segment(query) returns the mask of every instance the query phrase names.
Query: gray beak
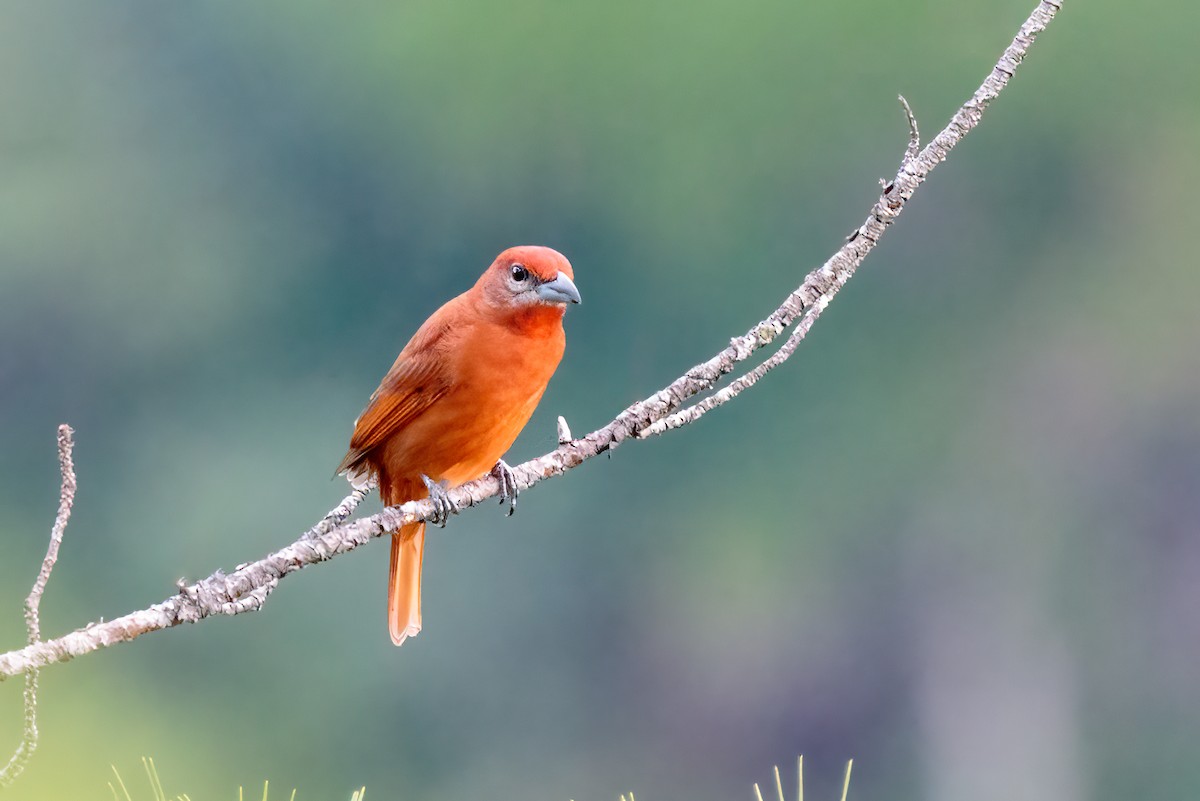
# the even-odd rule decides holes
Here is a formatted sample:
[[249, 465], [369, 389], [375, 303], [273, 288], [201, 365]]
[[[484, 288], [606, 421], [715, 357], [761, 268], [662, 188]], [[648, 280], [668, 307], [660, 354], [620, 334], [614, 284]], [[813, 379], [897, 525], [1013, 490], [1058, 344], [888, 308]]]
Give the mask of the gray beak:
[[579, 304], [581, 300], [580, 293], [571, 279], [560, 271], [553, 280], [540, 284], [536, 291], [542, 301], [550, 303], [570, 303]]

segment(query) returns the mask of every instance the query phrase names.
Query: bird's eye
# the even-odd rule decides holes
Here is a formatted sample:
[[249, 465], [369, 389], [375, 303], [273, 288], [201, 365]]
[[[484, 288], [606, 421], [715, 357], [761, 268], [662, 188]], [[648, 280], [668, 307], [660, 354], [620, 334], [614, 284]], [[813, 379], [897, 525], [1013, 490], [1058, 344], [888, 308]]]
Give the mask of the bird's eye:
[[522, 265], [518, 264], [513, 264], [510, 269], [511, 275], [514, 281], [519, 282], [524, 282], [529, 276], [528, 270]]

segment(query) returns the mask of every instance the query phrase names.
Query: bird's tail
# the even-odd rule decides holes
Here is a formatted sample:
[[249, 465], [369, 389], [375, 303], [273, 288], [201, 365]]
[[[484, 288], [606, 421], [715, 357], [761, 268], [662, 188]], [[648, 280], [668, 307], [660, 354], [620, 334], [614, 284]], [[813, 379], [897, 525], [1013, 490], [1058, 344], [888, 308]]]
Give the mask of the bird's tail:
[[[421, 578], [425, 528], [425, 523], [403, 525], [392, 536], [388, 594], [388, 622], [391, 639], [396, 646], [402, 645], [407, 638], [416, 635], [421, 629]], [[383, 498], [385, 504], [389, 506], [424, 496], [417, 492], [415, 487], [392, 487], [387, 488]]]
[[388, 620], [391, 639], [396, 646], [402, 645], [407, 638], [416, 635], [421, 629], [421, 578], [425, 528], [424, 522], [403, 526], [392, 536], [388, 599]]

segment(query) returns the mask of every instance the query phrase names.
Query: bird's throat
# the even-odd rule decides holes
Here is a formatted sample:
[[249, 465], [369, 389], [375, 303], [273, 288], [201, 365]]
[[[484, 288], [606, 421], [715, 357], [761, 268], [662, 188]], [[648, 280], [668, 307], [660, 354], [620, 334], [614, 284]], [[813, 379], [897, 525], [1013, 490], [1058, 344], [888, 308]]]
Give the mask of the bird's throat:
[[525, 336], [540, 337], [553, 335], [557, 331], [562, 331], [562, 322], [565, 312], [565, 307], [557, 304], [550, 304], [536, 303], [513, 309], [506, 315], [505, 324]]

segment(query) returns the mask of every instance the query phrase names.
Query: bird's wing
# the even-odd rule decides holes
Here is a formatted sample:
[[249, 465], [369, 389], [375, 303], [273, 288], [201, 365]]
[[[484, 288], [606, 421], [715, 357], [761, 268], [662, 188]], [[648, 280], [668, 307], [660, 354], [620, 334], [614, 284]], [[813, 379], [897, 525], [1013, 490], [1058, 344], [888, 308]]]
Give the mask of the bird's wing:
[[421, 414], [446, 393], [450, 386], [444, 343], [449, 327], [431, 319], [432, 325], [423, 326], [403, 350], [371, 398], [366, 408], [356, 421], [349, 451], [337, 469], [338, 474], [344, 471], [358, 472], [370, 453]]

